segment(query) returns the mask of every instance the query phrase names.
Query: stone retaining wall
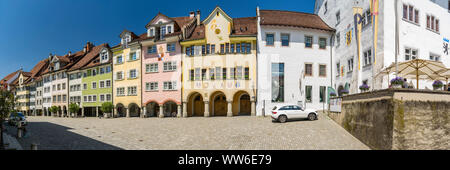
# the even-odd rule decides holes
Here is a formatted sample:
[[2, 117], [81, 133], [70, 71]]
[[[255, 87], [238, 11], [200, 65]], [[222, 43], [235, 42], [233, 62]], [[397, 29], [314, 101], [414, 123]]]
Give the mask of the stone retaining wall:
[[328, 113], [329, 117], [339, 124], [354, 136], [373, 149], [390, 150], [390, 149], [403, 150], [428, 149], [450, 149], [450, 93], [442, 91], [431, 91], [404, 89], [388, 89], [377, 91], [347, 96], [343, 97], [341, 113]]

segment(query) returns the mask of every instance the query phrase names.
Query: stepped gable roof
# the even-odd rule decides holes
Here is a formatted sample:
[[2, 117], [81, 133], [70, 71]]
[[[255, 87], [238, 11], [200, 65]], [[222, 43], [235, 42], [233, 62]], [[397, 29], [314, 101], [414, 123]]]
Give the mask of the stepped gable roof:
[[327, 31], [331, 31], [334, 32], [335, 30], [326, 24], [318, 15], [314, 14], [298, 12], [287, 11], [275, 10], [260, 10], [261, 23], [259, 24], [263, 25], [286, 26], [298, 27], [316, 29]]
[[103, 44], [96, 46], [91, 49], [88, 53], [74, 64], [72, 65], [68, 71], [73, 71], [79, 69], [80, 69], [88, 64], [89, 64], [89, 62], [99, 56], [99, 54], [102, 48], [108, 46], [107, 44]]

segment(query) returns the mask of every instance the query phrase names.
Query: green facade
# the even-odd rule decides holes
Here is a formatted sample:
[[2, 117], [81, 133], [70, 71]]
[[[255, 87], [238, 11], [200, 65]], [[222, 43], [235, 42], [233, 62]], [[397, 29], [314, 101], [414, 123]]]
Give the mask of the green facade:
[[[85, 107], [99, 107], [105, 102], [112, 102], [112, 81], [113, 83], [112, 65], [110, 64], [106, 64], [94, 67], [85, 69], [82, 71], [85, 76], [83, 76], [82, 81], [81, 87], [82, 89], [82, 106]], [[93, 88], [93, 82], [96, 82], [96, 88]], [[101, 86], [101, 82], [105, 83], [104, 84], [104, 88], [100, 87]], [[93, 100], [93, 96], [97, 96], [96, 97], [95, 103]], [[101, 68], [103, 68], [104, 72], [105, 73], [101, 73]], [[102, 94], [104, 96], [104, 100], [102, 102], [102, 96], [101, 98]], [[107, 72], [107, 66], [109, 66], [109, 72]], [[87, 85], [87, 89], [84, 89], [85, 84]], [[96, 70], [96, 74], [94, 77], [94, 70]], [[85, 101], [85, 96], [88, 100], [88, 101]], [[89, 102], [89, 98], [90, 96], [91, 98], [90, 102]], [[108, 95], [110, 96], [109, 101], [108, 99]], [[106, 82], [109, 81], [109, 84]]]

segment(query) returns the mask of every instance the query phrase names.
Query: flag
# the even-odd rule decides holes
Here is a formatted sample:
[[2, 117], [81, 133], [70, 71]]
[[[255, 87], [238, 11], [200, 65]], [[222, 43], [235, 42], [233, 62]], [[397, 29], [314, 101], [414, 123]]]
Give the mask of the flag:
[[370, 8], [372, 16], [373, 33], [374, 35], [373, 40], [373, 44], [374, 54], [373, 52], [374, 60], [374, 64], [375, 66], [377, 59], [376, 61], [377, 49], [377, 42], [378, 36], [377, 38], [378, 32], [378, 24], [379, 6], [379, 0], [370, 0]]
[[360, 70], [361, 60], [360, 54], [361, 44], [360, 39], [361, 41], [361, 37], [362, 21], [362, 17], [363, 9], [359, 7], [353, 7], [354, 21], [354, 25], [355, 35], [357, 46], [358, 66], [358, 70]]

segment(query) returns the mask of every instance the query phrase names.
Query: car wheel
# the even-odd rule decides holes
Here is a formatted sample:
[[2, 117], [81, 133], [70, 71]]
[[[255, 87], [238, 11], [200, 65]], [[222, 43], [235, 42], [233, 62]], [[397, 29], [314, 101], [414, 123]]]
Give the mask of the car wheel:
[[317, 117], [316, 116], [314, 113], [310, 113], [308, 116], [308, 118], [311, 122], [312, 121], [316, 120]]
[[284, 123], [287, 122], [287, 117], [285, 115], [281, 115], [281, 117], [280, 115], [278, 119], [280, 123]]

